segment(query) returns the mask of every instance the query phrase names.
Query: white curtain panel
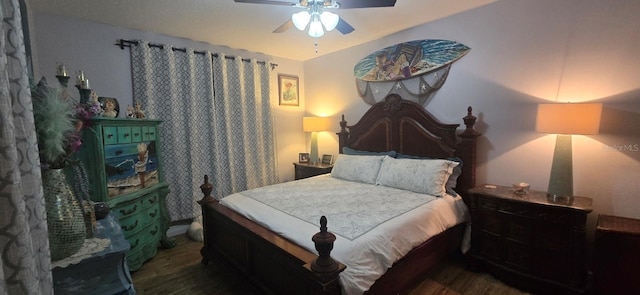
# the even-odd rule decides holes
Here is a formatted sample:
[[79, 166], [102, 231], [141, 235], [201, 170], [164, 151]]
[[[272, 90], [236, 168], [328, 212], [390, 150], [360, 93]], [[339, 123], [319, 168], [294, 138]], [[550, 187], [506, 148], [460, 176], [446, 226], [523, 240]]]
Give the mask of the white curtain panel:
[[1, 0], [0, 4], [1, 26], [3, 35], [0, 39], [0, 103], [0, 276], [0, 294], [53, 294], [53, 287], [45, 208], [40, 169], [31, 95], [29, 89], [29, 80], [27, 72], [27, 61], [22, 32], [19, 4], [18, 0]]
[[252, 60], [244, 61], [239, 58], [229, 58], [208, 52], [196, 53], [192, 49], [174, 50], [169, 46], [149, 46], [149, 41], [140, 41], [131, 47], [134, 101], [141, 103], [148, 117], [163, 120], [160, 131], [162, 138], [160, 142], [165, 180], [169, 183], [171, 191], [167, 198], [167, 207], [172, 221], [194, 218], [200, 214], [200, 209], [196, 201], [203, 197], [199, 188], [206, 173], [214, 185], [215, 197], [220, 198], [233, 192], [276, 182], [273, 127], [269, 102], [269, 83], [268, 66]]

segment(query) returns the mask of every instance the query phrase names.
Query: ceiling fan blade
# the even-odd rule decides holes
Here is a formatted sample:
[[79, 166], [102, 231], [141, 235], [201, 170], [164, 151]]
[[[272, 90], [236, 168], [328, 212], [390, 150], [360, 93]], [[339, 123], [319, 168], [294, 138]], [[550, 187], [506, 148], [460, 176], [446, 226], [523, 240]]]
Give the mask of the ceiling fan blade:
[[281, 33], [286, 31], [292, 27], [294, 25], [291, 19], [290, 19], [284, 23], [273, 31], [273, 33]]
[[297, 1], [294, 2], [290, 1], [283, 1], [263, 0], [234, 0], [234, 2], [239, 3], [243, 3], [260, 4], [279, 5], [283, 5], [292, 6], [297, 4]]
[[348, 34], [354, 31], [355, 29], [349, 24], [341, 18], [340, 18], [337, 25], [335, 29], [342, 33], [343, 34]]
[[342, 0], [338, 2], [341, 9], [361, 8], [378, 7], [391, 7], [395, 6], [396, 0]]

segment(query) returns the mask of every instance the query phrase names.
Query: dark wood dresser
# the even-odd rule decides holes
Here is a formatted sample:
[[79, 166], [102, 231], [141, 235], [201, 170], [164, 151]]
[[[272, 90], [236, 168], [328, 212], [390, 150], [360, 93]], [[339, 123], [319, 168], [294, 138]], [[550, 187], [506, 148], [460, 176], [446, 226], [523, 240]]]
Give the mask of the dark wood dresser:
[[549, 200], [545, 192], [530, 191], [526, 194], [515, 194], [512, 188], [500, 186], [493, 188], [483, 186], [470, 189], [470, 209], [472, 221], [472, 237], [469, 261], [474, 269], [487, 271], [508, 284], [525, 291], [542, 294], [578, 294], [586, 292], [586, 271], [585, 250], [586, 246], [585, 227], [587, 215], [592, 211], [592, 199], [583, 197], [574, 197], [562, 200]]
[[298, 163], [293, 163], [295, 170], [295, 180], [306, 178], [323, 174], [330, 173], [334, 165], [328, 164], [320, 164]]
[[640, 278], [640, 220], [636, 219], [606, 215], [599, 215], [596, 228], [595, 237], [594, 266], [594, 294], [640, 294], [640, 285], [637, 280]]

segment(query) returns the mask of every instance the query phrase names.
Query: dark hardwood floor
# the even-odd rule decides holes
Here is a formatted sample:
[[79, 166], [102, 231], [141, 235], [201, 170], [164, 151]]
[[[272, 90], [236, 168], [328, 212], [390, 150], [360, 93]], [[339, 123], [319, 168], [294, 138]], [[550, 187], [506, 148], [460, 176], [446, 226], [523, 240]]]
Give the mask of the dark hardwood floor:
[[[159, 248], [156, 256], [147, 262], [138, 270], [132, 274], [135, 288], [138, 294], [184, 294], [195, 295], [202, 294], [231, 295], [251, 295], [255, 294], [242, 279], [215, 261], [206, 266], [200, 263], [200, 249], [203, 243], [190, 240], [185, 234], [174, 237], [178, 243], [176, 248], [166, 249]], [[421, 284], [407, 295], [446, 294], [495, 294], [499, 295], [526, 294], [502, 283], [486, 273], [475, 273], [466, 269], [462, 259], [455, 258], [436, 267]]]

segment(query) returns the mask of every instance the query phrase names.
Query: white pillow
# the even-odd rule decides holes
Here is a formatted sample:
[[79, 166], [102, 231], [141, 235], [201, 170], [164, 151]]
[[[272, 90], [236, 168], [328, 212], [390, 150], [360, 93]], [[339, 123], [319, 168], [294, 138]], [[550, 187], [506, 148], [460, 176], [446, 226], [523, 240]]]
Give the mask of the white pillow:
[[436, 196], [443, 196], [446, 191], [445, 185], [454, 168], [458, 163], [453, 161], [438, 159], [429, 160], [419, 159], [399, 159], [386, 157], [382, 163], [376, 184]]
[[337, 178], [371, 184], [375, 184], [383, 159], [389, 156], [383, 156], [351, 155], [339, 154], [332, 169], [331, 176]]

